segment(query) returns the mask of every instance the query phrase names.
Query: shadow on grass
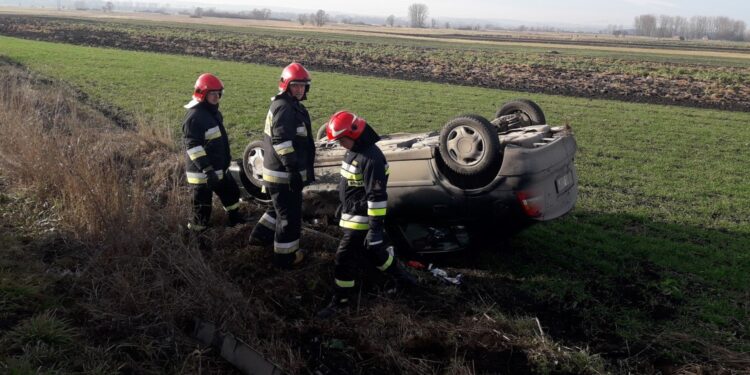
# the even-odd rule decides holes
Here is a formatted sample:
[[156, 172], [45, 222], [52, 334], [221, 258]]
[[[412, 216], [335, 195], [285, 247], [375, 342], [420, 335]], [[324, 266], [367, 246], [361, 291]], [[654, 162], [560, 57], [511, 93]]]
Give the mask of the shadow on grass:
[[589, 348], [611, 360], [631, 362], [667, 363], [671, 365], [685, 365], [693, 363], [712, 363], [722, 368], [734, 369], [748, 363], [750, 356], [738, 361], [715, 355], [716, 349], [730, 353], [746, 352], [750, 346], [750, 329], [748, 325], [750, 257], [745, 253], [750, 241], [750, 233], [658, 222], [631, 215], [605, 214], [590, 212], [576, 212], [563, 219], [533, 226], [507, 242], [490, 239], [478, 244], [473, 252], [430, 258], [435, 262], [467, 275], [462, 295], [468, 301], [489, 301], [506, 314], [538, 317], [546, 332], [559, 342]]

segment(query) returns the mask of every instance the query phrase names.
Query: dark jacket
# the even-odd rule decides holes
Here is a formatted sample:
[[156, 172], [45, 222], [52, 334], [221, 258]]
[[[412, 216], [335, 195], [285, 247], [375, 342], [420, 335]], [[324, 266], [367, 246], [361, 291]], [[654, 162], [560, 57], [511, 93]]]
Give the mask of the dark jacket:
[[[355, 143], [353, 148], [345, 154], [341, 169], [342, 177], [339, 184], [339, 194], [342, 205], [342, 220], [339, 225], [352, 229], [369, 229], [378, 230], [382, 229], [383, 220], [386, 215], [387, 197], [388, 165], [385, 156], [375, 143], [381, 139], [374, 130], [368, 125], [363, 133]], [[369, 218], [367, 225], [359, 225], [364, 220], [363, 215]], [[347, 223], [347, 215], [352, 215], [359, 218], [353, 218]]]
[[315, 147], [312, 133], [310, 116], [305, 107], [296, 98], [285, 92], [273, 97], [265, 122], [263, 147], [264, 151], [264, 165], [263, 179], [266, 184], [288, 184], [288, 172], [292, 170], [302, 172], [302, 178], [310, 183], [313, 179], [314, 173], [313, 169], [315, 154]]
[[182, 127], [183, 133], [183, 143], [187, 151], [186, 160], [186, 167], [188, 172], [201, 172], [210, 167], [218, 171], [225, 171], [229, 166], [231, 159], [228, 137], [223, 124], [223, 117], [217, 106], [212, 105], [206, 102], [201, 102], [187, 111]]

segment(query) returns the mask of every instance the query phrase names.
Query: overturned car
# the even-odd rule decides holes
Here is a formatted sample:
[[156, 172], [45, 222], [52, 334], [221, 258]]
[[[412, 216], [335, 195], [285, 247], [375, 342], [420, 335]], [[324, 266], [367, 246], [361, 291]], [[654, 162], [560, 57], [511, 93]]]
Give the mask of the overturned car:
[[[454, 251], [467, 247], [473, 238], [484, 236], [507, 237], [536, 222], [555, 219], [571, 211], [577, 199], [577, 177], [574, 162], [576, 142], [569, 126], [548, 126], [542, 109], [530, 100], [514, 100], [502, 105], [491, 122], [479, 115], [468, 114], [456, 117], [447, 122], [440, 131], [415, 134], [400, 133], [384, 135], [378, 144], [389, 162], [387, 233], [395, 242], [421, 253]], [[316, 182], [305, 188], [306, 203], [313, 205], [317, 214], [332, 215], [338, 203], [337, 186], [340, 176], [341, 163], [346, 150], [337, 144], [326, 142], [324, 124], [317, 132], [315, 170]], [[269, 198], [262, 190], [263, 147], [261, 141], [253, 141], [246, 147], [242, 160], [234, 161], [230, 168], [245, 197], [267, 202]]]

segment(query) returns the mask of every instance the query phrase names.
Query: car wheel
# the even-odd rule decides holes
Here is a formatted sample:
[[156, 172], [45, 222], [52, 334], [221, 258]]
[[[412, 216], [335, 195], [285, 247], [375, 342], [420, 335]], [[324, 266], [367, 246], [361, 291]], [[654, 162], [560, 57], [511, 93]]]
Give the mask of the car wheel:
[[503, 116], [514, 114], [518, 115], [517, 125], [511, 126], [511, 128], [522, 127], [533, 125], [539, 125], [546, 124], [546, 118], [541, 108], [533, 101], [525, 99], [517, 99], [503, 104], [494, 117], [499, 118]]
[[439, 148], [441, 159], [450, 170], [462, 176], [475, 176], [495, 172], [489, 170], [498, 168], [501, 155], [500, 145], [496, 129], [483, 117], [471, 114], [459, 116], [449, 121], [441, 130], [439, 140]]
[[316, 140], [321, 140], [326, 139], [326, 128], [328, 123], [326, 122], [318, 128], [316, 135]]
[[242, 159], [244, 172], [251, 185], [252, 186], [246, 186], [246, 189], [250, 195], [261, 201], [270, 201], [270, 196], [262, 191], [262, 182], [263, 160], [264, 154], [262, 141], [253, 141], [247, 145], [243, 153], [243, 157]]

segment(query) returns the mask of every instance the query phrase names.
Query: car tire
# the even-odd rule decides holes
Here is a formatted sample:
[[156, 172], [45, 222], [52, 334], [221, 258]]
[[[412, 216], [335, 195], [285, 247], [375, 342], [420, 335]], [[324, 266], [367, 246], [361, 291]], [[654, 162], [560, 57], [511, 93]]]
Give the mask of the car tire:
[[482, 116], [471, 114], [466, 114], [454, 118], [444, 125], [439, 135], [439, 148], [441, 159], [450, 170], [462, 176], [473, 176], [486, 175], [497, 171], [501, 157], [501, 148], [496, 130], [490, 122]]
[[263, 185], [262, 180], [263, 154], [263, 141], [253, 141], [247, 145], [243, 153], [242, 162], [245, 175], [250, 183], [250, 186], [245, 186], [248, 193], [258, 200], [264, 202], [270, 201], [270, 196], [261, 189]]
[[496, 113], [495, 117], [498, 118], [502, 116], [513, 114], [520, 114], [521, 125], [517, 127], [523, 127], [533, 125], [539, 125], [546, 124], [546, 118], [541, 108], [533, 101], [525, 99], [518, 99], [504, 103]]

